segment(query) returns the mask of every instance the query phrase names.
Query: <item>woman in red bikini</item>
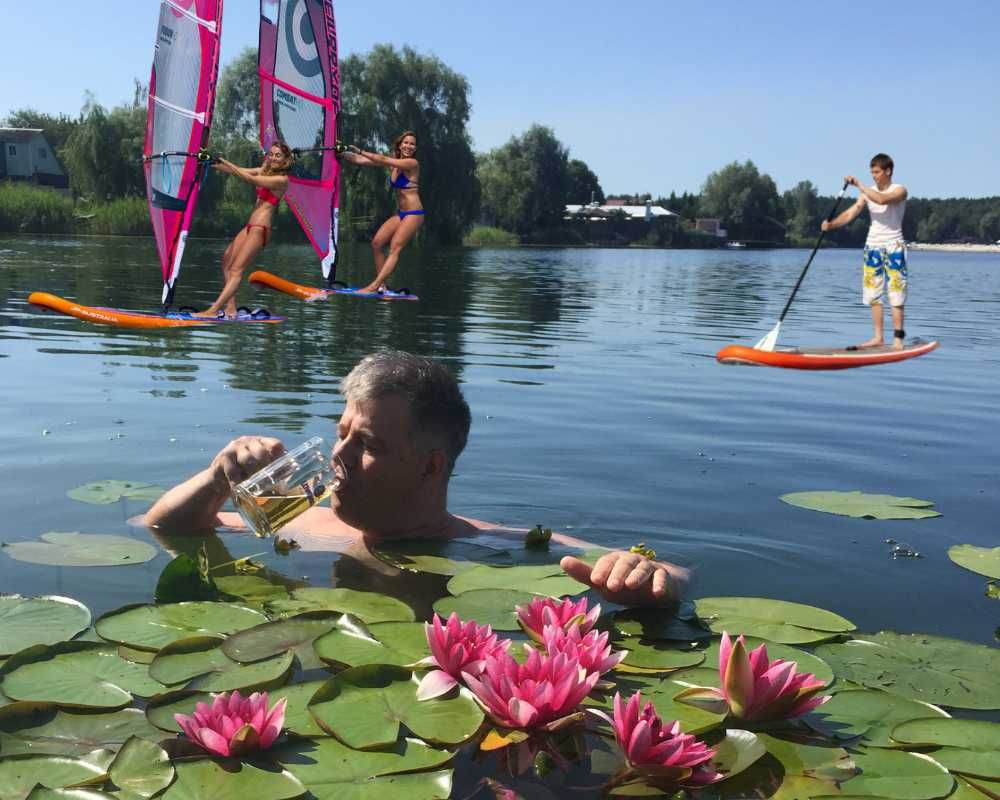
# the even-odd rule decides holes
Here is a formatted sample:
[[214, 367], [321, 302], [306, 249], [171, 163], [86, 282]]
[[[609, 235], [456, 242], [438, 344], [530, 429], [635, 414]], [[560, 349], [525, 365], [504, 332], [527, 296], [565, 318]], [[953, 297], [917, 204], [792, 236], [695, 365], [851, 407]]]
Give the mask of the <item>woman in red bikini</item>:
[[405, 131], [393, 142], [393, 157], [365, 151], [353, 146], [348, 146], [348, 152], [343, 155], [344, 159], [358, 166], [379, 166], [390, 168], [390, 187], [396, 190], [398, 211], [381, 225], [371, 242], [376, 274], [373, 282], [357, 291], [361, 293], [383, 292], [386, 288], [385, 282], [396, 268], [401, 251], [413, 238], [423, 223], [425, 215], [418, 191], [420, 165], [414, 157], [417, 147], [416, 134], [412, 131]]
[[288, 177], [293, 161], [292, 150], [283, 142], [275, 142], [264, 156], [263, 166], [258, 168], [242, 168], [221, 157], [215, 167], [222, 172], [234, 175], [256, 187], [256, 202], [246, 225], [235, 237], [224, 253], [221, 263], [224, 285], [219, 295], [209, 308], [194, 316], [235, 318], [237, 314], [236, 297], [245, 269], [266, 245], [270, 236], [273, 218], [278, 205], [288, 186]]

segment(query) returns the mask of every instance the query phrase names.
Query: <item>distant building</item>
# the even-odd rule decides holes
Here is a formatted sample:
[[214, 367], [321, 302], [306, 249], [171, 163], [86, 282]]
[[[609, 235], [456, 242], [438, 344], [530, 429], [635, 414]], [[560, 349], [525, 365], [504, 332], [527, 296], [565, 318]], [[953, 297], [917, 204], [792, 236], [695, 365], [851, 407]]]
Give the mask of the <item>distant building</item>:
[[69, 187], [68, 177], [65, 170], [46, 139], [41, 129], [17, 128], [0, 128], [0, 180], [26, 181], [67, 191]]
[[663, 217], [675, 217], [679, 215], [660, 206], [654, 206], [648, 202], [644, 205], [627, 205], [621, 200], [609, 200], [605, 205], [594, 203], [583, 205], [569, 204], [565, 206], [564, 219], [583, 218], [592, 219], [604, 219], [615, 213], [624, 213], [629, 219], [649, 221]]
[[695, 218], [695, 227], [696, 230], [721, 238], [726, 238], [728, 234], [726, 229], [722, 228], [720, 220], [716, 218]]

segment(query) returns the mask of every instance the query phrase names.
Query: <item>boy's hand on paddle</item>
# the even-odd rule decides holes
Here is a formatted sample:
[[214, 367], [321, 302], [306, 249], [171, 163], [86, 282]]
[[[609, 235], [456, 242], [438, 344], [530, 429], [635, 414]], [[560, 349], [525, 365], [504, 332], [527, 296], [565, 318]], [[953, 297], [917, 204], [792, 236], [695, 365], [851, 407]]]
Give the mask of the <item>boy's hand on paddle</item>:
[[680, 584], [686, 576], [686, 571], [635, 553], [620, 550], [606, 553], [592, 566], [574, 556], [565, 556], [559, 564], [569, 576], [582, 583], [589, 585], [608, 601], [627, 606], [644, 606], [667, 605], [677, 602], [680, 597]]
[[221, 490], [229, 491], [229, 486], [240, 483], [273, 461], [285, 452], [285, 448], [279, 439], [269, 437], [245, 436], [233, 440], [220, 451], [212, 461], [211, 468], [216, 485]]

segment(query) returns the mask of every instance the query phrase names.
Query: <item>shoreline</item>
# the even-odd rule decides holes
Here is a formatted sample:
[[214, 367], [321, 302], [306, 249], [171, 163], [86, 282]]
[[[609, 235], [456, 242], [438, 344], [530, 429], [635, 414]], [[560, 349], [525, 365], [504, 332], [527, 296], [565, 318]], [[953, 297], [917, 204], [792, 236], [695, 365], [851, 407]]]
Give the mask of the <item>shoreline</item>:
[[923, 243], [909, 243], [905, 246], [912, 251], [933, 251], [956, 252], [979, 253], [993, 253], [1000, 254], [1000, 245], [970, 244]]

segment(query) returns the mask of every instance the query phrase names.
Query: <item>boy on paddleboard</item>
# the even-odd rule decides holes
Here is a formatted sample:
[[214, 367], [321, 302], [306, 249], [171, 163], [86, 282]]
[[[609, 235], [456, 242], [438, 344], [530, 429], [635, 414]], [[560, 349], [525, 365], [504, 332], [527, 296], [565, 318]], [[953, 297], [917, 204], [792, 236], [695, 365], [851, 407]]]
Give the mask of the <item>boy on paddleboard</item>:
[[874, 187], [865, 187], [855, 176], [846, 176], [843, 181], [858, 188], [861, 193], [856, 203], [832, 220], [823, 222], [821, 227], [824, 232], [850, 224], [867, 205], [871, 217], [871, 221], [863, 253], [863, 302], [871, 307], [874, 334], [871, 339], [857, 346], [857, 349], [884, 345], [883, 296], [887, 294], [891, 308], [893, 327], [893, 349], [902, 349], [904, 345], [904, 307], [907, 291], [907, 271], [906, 254], [902, 226], [908, 192], [905, 186], [892, 182], [894, 165], [892, 159], [883, 152], [872, 157], [870, 164]]

